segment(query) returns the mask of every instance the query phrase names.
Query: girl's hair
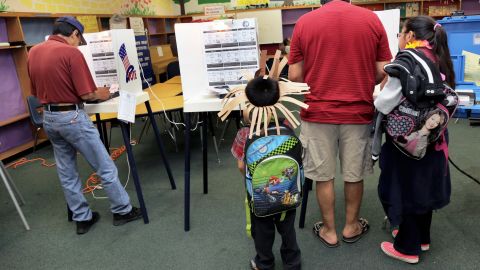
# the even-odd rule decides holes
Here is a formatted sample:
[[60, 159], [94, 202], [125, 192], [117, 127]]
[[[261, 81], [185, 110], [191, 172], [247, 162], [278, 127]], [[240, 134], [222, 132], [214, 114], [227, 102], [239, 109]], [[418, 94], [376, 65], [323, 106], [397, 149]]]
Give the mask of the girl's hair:
[[428, 16], [416, 16], [418, 17], [411, 18], [406, 21], [404, 25], [406, 32], [413, 31], [416, 39], [419, 40], [427, 40], [433, 48], [433, 51], [437, 58], [440, 71], [446, 76], [446, 81], [450, 87], [455, 88], [455, 76], [449, 50], [447, 35], [444, 29], [441, 25], [437, 24], [435, 20]]
[[437, 136], [439, 135], [438, 132], [445, 124], [446, 119], [444, 113], [439, 109], [435, 109], [427, 113], [420, 123], [419, 128], [417, 129], [421, 129], [426, 123], [429, 118], [436, 114], [438, 114], [440, 117], [440, 122], [438, 125], [438, 126], [431, 130], [428, 136], [428, 141], [431, 142], [436, 139]]

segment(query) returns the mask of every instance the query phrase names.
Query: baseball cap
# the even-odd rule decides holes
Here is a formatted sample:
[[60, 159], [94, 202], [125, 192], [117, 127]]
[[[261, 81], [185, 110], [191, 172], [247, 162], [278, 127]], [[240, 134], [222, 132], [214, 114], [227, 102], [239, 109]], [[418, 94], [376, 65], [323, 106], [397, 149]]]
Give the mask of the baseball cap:
[[64, 22], [69, 24], [75, 27], [80, 33], [80, 38], [81, 42], [80, 45], [85, 45], [87, 44], [82, 34], [83, 34], [84, 30], [84, 26], [75, 18], [71, 16], [65, 16], [60, 18], [59, 18], [55, 21], [58, 22]]

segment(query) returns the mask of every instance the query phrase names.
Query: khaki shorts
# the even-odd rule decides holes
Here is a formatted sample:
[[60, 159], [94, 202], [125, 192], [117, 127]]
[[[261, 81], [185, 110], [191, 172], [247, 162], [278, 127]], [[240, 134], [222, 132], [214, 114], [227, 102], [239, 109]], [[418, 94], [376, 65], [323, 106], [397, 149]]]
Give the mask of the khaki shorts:
[[370, 156], [369, 145], [370, 125], [366, 124], [346, 124], [342, 125], [330, 124], [322, 124], [302, 121], [300, 139], [304, 148], [304, 156], [303, 161], [304, 165], [305, 177], [315, 181], [327, 181], [335, 178], [337, 155], [339, 156], [342, 176], [344, 181], [349, 182], [357, 182], [364, 179], [364, 175], [367, 171]]

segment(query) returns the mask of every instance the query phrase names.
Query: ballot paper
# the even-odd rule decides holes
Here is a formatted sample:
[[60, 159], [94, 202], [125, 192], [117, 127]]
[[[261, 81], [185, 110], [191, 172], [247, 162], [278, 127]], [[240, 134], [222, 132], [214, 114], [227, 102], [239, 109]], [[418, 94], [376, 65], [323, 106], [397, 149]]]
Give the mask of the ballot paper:
[[256, 19], [244, 19], [230, 20], [220, 20], [207, 24], [203, 32], [204, 52], [208, 82], [208, 86], [212, 87], [227, 86], [246, 84], [248, 81], [244, 74], [249, 73], [254, 74], [259, 67], [258, 45], [256, 23]]

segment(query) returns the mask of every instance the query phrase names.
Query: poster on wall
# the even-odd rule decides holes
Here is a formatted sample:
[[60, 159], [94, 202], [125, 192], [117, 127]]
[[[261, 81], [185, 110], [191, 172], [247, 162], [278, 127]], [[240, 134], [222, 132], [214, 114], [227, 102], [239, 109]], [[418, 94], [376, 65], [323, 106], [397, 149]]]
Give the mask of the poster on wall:
[[245, 72], [253, 74], [259, 69], [258, 48], [258, 42], [256, 26], [256, 19], [251, 19], [231, 20], [218, 20], [206, 25], [205, 29], [203, 30], [204, 52], [209, 87], [226, 87], [235, 85], [246, 84]]
[[156, 83], [156, 78], [154, 75], [152, 66], [151, 62], [150, 53], [148, 46], [148, 41], [146, 35], [136, 35], [135, 37], [137, 52], [140, 67], [140, 77], [142, 81], [142, 88], [144, 89], [148, 88], [148, 84], [152, 85]]

